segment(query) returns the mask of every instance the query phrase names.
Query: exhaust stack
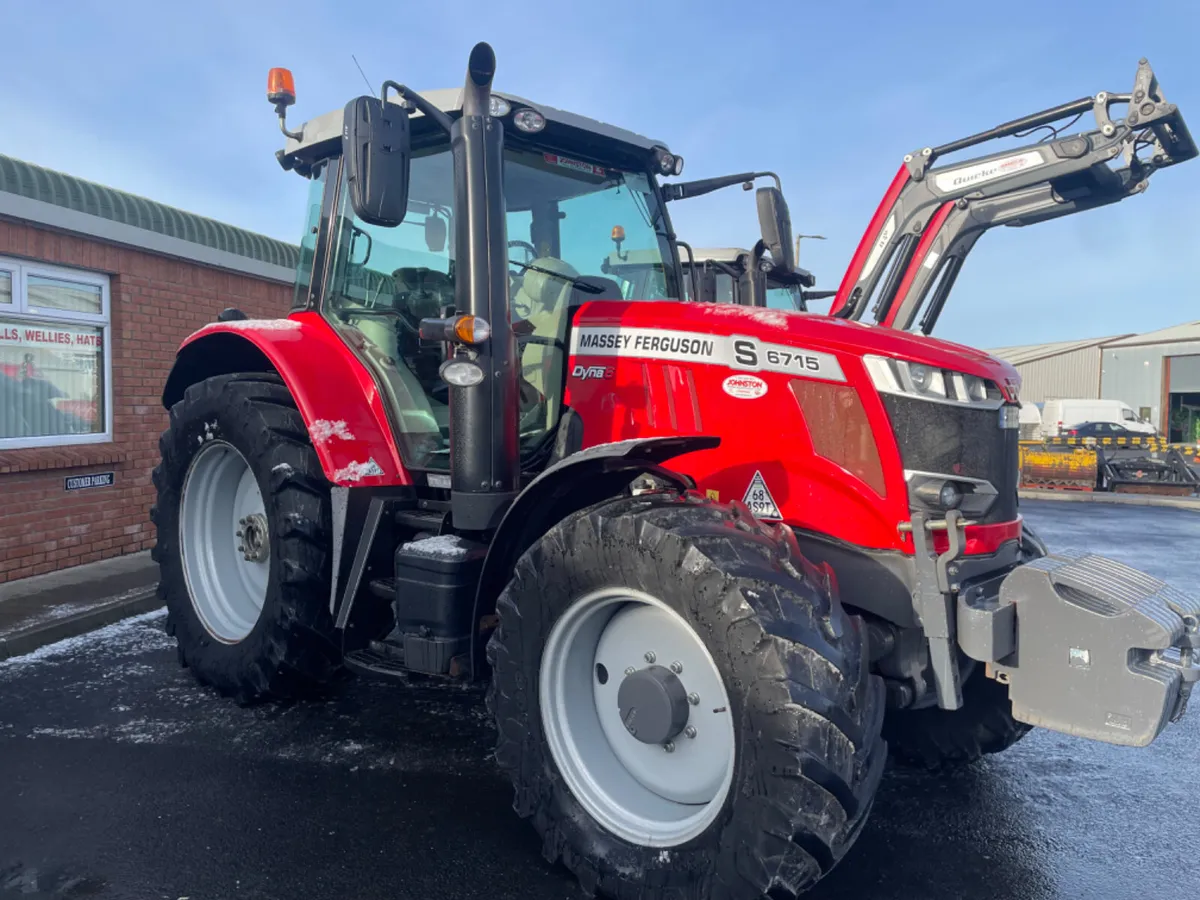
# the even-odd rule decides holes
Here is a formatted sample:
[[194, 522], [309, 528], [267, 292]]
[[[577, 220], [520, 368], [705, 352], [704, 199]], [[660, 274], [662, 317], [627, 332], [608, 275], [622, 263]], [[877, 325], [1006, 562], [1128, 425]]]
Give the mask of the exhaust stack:
[[457, 312], [484, 319], [491, 325], [491, 337], [473, 350], [485, 377], [478, 385], [450, 388], [452, 519], [456, 529], [481, 532], [494, 528], [519, 490], [519, 464], [517, 350], [510, 319], [503, 165], [504, 134], [502, 122], [490, 116], [491, 86], [495, 71], [495, 54], [489, 44], [481, 42], [472, 49], [463, 90], [462, 116], [452, 124], [451, 137], [455, 169], [455, 271]]

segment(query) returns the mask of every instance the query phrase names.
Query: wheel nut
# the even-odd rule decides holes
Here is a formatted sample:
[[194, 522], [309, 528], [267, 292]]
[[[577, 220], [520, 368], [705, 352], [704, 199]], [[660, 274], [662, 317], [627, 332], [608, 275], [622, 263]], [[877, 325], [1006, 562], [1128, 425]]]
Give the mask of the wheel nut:
[[647, 663], [651, 664], [655, 663], [656, 659], [656, 655], [653, 651], [649, 651], [645, 653], [644, 658]]
[[244, 536], [244, 530], [239, 528], [236, 532], [236, 537], [241, 538]]
[[668, 753], [673, 753], [675, 750], [675, 746], [673, 742], [669, 741], [663, 745], [663, 749]]
[[627, 676], [633, 675], [635, 672], [635, 668], [631, 666], [624, 669], [624, 674]]
[[700, 701], [699, 695], [694, 692], [688, 693], [688, 700], [690, 704], [694, 706], [699, 705]]
[[682, 673], [683, 669], [682, 665], [679, 661], [675, 661], [670, 664], [670, 670], [677, 675]]
[[689, 738], [695, 738], [697, 732], [694, 726], [688, 725], [684, 731], [685, 735]]
[[245, 552], [245, 548], [243, 544], [239, 544], [237, 550], [238, 548], [238, 552]]

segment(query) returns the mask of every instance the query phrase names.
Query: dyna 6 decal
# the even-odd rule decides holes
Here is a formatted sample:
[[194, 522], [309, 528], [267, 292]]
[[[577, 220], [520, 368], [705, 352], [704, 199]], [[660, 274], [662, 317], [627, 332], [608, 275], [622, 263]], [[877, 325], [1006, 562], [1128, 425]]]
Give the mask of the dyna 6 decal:
[[834, 356], [822, 352], [765, 342], [752, 337], [720, 335], [650, 328], [582, 327], [572, 332], [571, 355], [603, 356], [668, 360], [715, 365], [747, 371], [765, 371], [838, 382], [846, 380], [838, 361]]

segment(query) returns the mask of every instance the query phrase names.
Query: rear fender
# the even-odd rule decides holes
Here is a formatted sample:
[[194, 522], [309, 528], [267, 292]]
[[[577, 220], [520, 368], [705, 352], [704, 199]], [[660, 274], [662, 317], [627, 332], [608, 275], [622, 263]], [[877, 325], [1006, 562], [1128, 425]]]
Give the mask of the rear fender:
[[163, 405], [169, 409], [182, 398], [188, 386], [217, 375], [245, 372], [277, 372], [288, 387], [304, 420], [325, 475], [332, 484], [347, 487], [367, 487], [411, 484], [411, 478], [400, 457], [377, 384], [369, 371], [317, 313], [298, 313], [286, 319], [225, 321], [206, 325], [184, 341], [164, 388]]
[[496, 532], [484, 563], [477, 592], [473, 617], [472, 650], [473, 672], [479, 673], [488, 630], [483, 620], [494, 613], [496, 601], [520, 556], [555, 524], [575, 512], [618, 495], [640, 474], [651, 474], [684, 491], [694, 489], [695, 484], [690, 477], [663, 468], [662, 463], [683, 454], [715, 448], [721, 441], [716, 437], [696, 435], [634, 439], [596, 445], [570, 455], [543, 471], [519, 494], [507, 511]]

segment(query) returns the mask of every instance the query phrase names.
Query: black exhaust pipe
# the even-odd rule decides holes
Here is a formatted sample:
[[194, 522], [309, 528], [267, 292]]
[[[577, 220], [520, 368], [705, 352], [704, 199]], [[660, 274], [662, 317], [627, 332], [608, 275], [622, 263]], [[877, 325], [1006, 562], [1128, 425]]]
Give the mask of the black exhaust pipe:
[[481, 42], [471, 50], [463, 93], [462, 116], [452, 124], [451, 137], [455, 169], [455, 299], [458, 312], [483, 318], [491, 325], [491, 338], [478, 348], [477, 363], [485, 374], [480, 385], [450, 388], [450, 412], [452, 519], [456, 530], [487, 531], [495, 528], [519, 490], [520, 458], [518, 427], [518, 388], [517, 349], [510, 322], [506, 224], [503, 185], [503, 124], [490, 116], [491, 83], [495, 72], [495, 54], [489, 44]]

